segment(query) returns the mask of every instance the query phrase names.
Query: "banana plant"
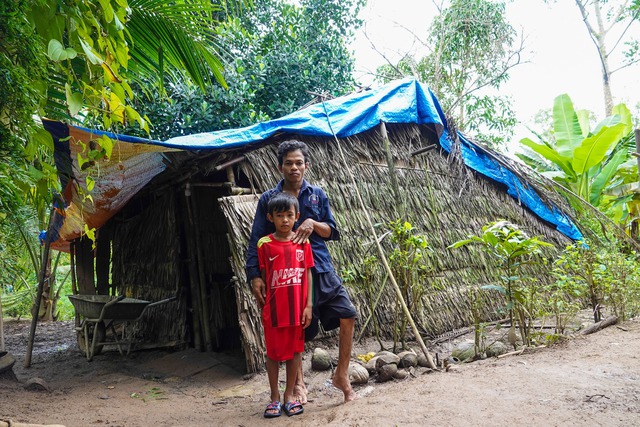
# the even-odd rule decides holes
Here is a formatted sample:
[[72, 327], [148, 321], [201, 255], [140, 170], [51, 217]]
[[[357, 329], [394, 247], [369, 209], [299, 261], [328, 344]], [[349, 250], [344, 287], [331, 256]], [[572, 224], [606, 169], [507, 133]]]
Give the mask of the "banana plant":
[[[610, 186], [620, 184], [616, 179], [621, 165], [629, 160], [629, 152], [626, 145], [620, 143], [627, 140], [633, 129], [633, 125], [630, 111], [623, 103], [613, 107], [614, 114], [604, 119], [592, 131], [587, 110], [576, 111], [569, 96], [564, 94], [555, 98], [553, 110], [553, 125], [552, 138], [545, 140], [538, 135], [540, 141], [536, 142], [529, 138], [522, 139], [520, 143], [532, 151], [533, 156], [521, 153], [517, 156], [530, 166], [565, 186], [595, 206], [599, 205], [605, 192]], [[541, 160], [545, 167], [540, 167]]]

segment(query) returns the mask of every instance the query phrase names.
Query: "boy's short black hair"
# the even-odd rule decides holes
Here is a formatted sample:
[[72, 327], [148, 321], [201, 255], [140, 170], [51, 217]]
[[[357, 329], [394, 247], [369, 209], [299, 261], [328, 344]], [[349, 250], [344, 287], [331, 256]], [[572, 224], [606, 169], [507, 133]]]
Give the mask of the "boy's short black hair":
[[304, 158], [306, 164], [309, 162], [309, 153], [308, 146], [303, 142], [296, 140], [288, 140], [283, 142], [278, 146], [277, 155], [278, 165], [281, 166], [283, 165], [284, 158], [286, 154], [293, 151], [300, 150]]
[[272, 215], [275, 213], [287, 211], [292, 205], [294, 207], [295, 213], [299, 213], [299, 204], [297, 199], [293, 195], [286, 193], [282, 192], [276, 194], [272, 196], [268, 203], [267, 208], [267, 212]]

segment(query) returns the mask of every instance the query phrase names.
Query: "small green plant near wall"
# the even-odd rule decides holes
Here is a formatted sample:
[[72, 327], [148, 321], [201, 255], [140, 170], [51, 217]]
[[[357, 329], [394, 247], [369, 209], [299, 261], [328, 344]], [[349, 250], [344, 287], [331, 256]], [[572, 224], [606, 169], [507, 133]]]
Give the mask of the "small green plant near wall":
[[[480, 246], [496, 262], [496, 266], [504, 271], [499, 283], [483, 285], [481, 289], [494, 290], [504, 295], [506, 302], [506, 308], [510, 321], [509, 341], [515, 348], [517, 339], [515, 329], [517, 323], [523, 343], [528, 346], [532, 344], [532, 322], [535, 316], [539, 299], [539, 289], [538, 284], [533, 278], [524, 276], [522, 270], [523, 265], [538, 263], [540, 259], [541, 248], [552, 245], [535, 237], [530, 237], [514, 224], [504, 220], [499, 220], [483, 226], [481, 235], [472, 235], [449, 246], [452, 250], [471, 244]], [[476, 329], [481, 325], [477, 323]]]
[[[419, 234], [415, 228], [407, 221], [397, 220], [388, 224], [393, 248], [389, 256], [389, 264], [410, 312], [421, 313], [423, 296], [427, 290], [431, 289], [428, 285], [428, 277], [433, 269], [430, 258], [431, 252], [425, 235]], [[406, 348], [406, 333], [408, 321], [398, 302], [396, 304], [394, 335], [394, 352], [396, 351], [398, 342], [402, 343], [402, 348]]]
[[483, 322], [481, 316], [483, 303], [481, 297], [481, 291], [478, 287], [473, 287], [468, 290], [468, 294], [471, 304], [471, 308], [474, 324], [474, 359], [477, 360], [486, 352], [486, 323]]
[[544, 287], [545, 295], [543, 305], [543, 316], [552, 317], [555, 323], [555, 334], [559, 336], [564, 334], [568, 324], [576, 315], [582, 307], [580, 301], [586, 293], [585, 287], [567, 276], [564, 266], [566, 263], [566, 251], [555, 261], [552, 271], [552, 275], [556, 278], [555, 282], [549, 284]]
[[351, 287], [357, 292], [363, 294], [367, 305], [370, 309], [370, 313], [363, 325], [358, 341], [370, 321], [372, 321], [373, 329], [381, 350], [385, 349], [384, 345], [380, 337], [378, 321], [375, 311], [380, 297], [386, 284], [386, 280], [380, 282], [378, 279], [380, 271], [380, 262], [376, 256], [372, 255], [363, 259], [361, 265], [353, 268], [342, 270], [342, 277], [345, 284]]
[[603, 247], [598, 247], [587, 241], [568, 245], [555, 263], [553, 273], [556, 278], [555, 288], [565, 295], [558, 297], [558, 303], [567, 304], [568, 299], [573, 298], [572, 304], [580, 304], [578, 298], [582, 299], [586, 298], [593, 313], [594, 322], [601, 321], [605, 307], [612, 315], [618, 316], [622, 320], [638, 315], [640, 311], [640, 266], [636, 252], [625, 252], [614, 245]]

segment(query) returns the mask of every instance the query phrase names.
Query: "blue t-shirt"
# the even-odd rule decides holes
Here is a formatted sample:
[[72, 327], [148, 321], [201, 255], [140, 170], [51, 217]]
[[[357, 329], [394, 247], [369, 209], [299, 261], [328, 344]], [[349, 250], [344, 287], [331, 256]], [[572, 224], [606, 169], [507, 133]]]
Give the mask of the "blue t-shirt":
[[[340, 240], [340, 235], [329, 205], [329, 200], [325, 192], [320, 187], [312, 186], [304, 179], [298, 197], [300, 209], [300, 216], [295, 225], [294, 230], [308, 218], [328, 224], [331, 229], [331, 235], [326, 239], [314, 232], [309, 238], [311, 244], [315, 266], [314, 271], [320, 273], [330, 272], [334, 269], [331, 258], [326, 245], [326, 240]], [[283, 192], [284, 179], [276, 187], [265, 192], [260, 197], [257, 208], [247, 251], [246, 271], [248, 280], [261, 276], [260, 272], [257, 253], [257, 243], [260, 238], [276, 231], [274, 224], [267, 219], [267, 203], [274, 194]]]

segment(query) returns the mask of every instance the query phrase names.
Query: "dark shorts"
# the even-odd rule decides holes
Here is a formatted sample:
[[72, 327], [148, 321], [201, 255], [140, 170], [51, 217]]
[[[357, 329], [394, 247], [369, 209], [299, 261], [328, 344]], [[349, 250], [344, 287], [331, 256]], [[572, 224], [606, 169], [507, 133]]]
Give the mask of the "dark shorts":
[[339, 276], [334, 271], [325, 273], [313, 273], [313, 318], [311, 323], [305, 330], [305, 341], [311, 341], [319, 332], [318, 320], [326, 332], [340, 327], [340, 319], [357, 318], [357, 313]]

